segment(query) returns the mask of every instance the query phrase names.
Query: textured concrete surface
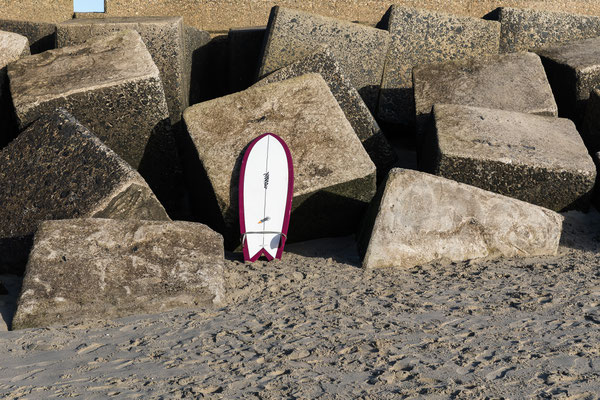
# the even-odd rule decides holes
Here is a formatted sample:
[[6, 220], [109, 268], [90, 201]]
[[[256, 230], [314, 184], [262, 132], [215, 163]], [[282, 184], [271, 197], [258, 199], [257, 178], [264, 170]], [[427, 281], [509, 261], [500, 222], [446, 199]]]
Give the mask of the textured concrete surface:
[[183, 307], [208, 306], [221, 303], [225, 295], [223, 271], [223, 237], [204, 225], [190, 222], [126, 221], [104, 219], [72, 219], [59, 221], [45, 221], [39, 225], [28, 262], [17, 309], [12, 324], [12, 330], [36, 327], [42, 327], [92, 319], [108, 320], [127, 315], [155, 313]]
[[388, 10], [386, 23], [382, 27], [390, 32], [392, 38], [384, 72], [377, 115], [382, 121], [406, 125], [414, 125], [415, 110], [412, 89], [412, 66], [439, 62], [470, 58], [490, 54], [499, 54], [500, 26], [499, 22], [435, 12], [429, 10], [404, 7], [394, 5]]
[[122, 18], [92, 18], [84, 19], [78, 18], [63, 22], [57, 25], [57, 47], [80, 45], [92, 37], [106, 35], [116, 31], [133, 29], [139, 33], [154, 62], [159, 70], [172, 123], [178, 122], [184, 109], [188, 107], [189, 89], [189, 83], [186, 83], [186, 73], [191, 71], [191, 67], [184, 64], [191, 59], [186, 57], [184, 40], [185, 34], [182, 17], [124, 17]]
[[596, 88], [590, 93], [590, 97], [587, 106], [582, 128], [580, 133], [590, 153], [594, 154], [600, 150], [600, 88]]
[[168, 109], [159, 72], [139, 34], [131, 29], [93, 38], [81, 45], [65, 47], [23, 58], [9, 66], [8, 71], [13, 101], [19, 125], [21, 129], [42, 115], [60, 107], [64, 108], [99, 137], [102, 141], [142, 174], [158, 197], [170, 211], [175, 208], [177, 194], [174, 185], [180, 172], [174, 137], [170, 129]]
[[507, 8], [503, 7], [498, 11], [498, 18], [501, 24], [501, 51], [506, 52], [526, 51], [536, 48], [556, 43], [560, 43], [600, 36], [600, 17], [539, 10]]
[[413, 72], [414, 92], [418, 127], [421, 132], [435, 103], [456, 104], [552, 116], [557, 116], [557, 106], [539, 56], [532, 53], [514, 53], [502, 55], [489, 56], [478, 59], [453, 61], [414, 67]]
[[425, 136], [420, 154], [421, 168], [437, 175], [558, 211], [568, 207], [588, 208], [596, 176], [596, 168], [573, 122], [567, 119], [540, 116], [508, 111], [453, 105], [436, 104], [433, 109], [433, 129]]
[[600, 37], [550, 46], [537, 51], [545, 68], [551, 87], [558, 106], [559, 115], [574, 120], [579, 124], [582, 120], [591, 91], [596, 87], [600, 86]]
[[259, 70], [259, 77], [263, 77], [267, 74], [310, 55], [326, 45], [338, 61], [344, 74], [361, 95], [370, 110], [376, 111], [377, 102], [386, 56], [390, 41], [390, 36], [388, 32], [370, 27], [341, 20], [277, 6], [273, 8], [270, 16], [263, 48], [261, 63]]
[[[245, 148], [256, 137], [267, 132], [279, 135], [290, 148], [294, 170], [294, 189], [289, 239], [294, 240], [337, 235], [354, 232], [362, 213], [374, 194], [376, 169], [323, 78], [317, 74], [307, 75], [247, 90], [192, 106], [184, 112], [184, 120], [191, 139], [187, 149], [195, 151], [187, 156], [187, 172], [190, 176], [190, 190], [195, 194], [194, 205], [201, 207], [197, 212], [207, 218], [222, 216], [218, 221], [209, 221], [219, 232], [225, 232], [227, 242], [239, 243], [238, 198], [239, 171]], [[202, 180], [202, 170], [206, 171], [207, 181]]]
[[371, 205], [359, 241], [363, 257], [363, 267], [369, 269], [386, 267], [409, 268], [438, 260], [455, 262], [485, 257], [491, 258], [503, 256], [507, 257], [545, 255], [553, 255], [557, 252], [562, 229], [563, 217], [553, 211], [534, 205], [440, 177], [412, 170], [392, 169], [386, 183], [380, 187], [378, 195]]
[[319, 73], [327, 83], [333, 95], [338, 102], [347, 119], [362, 143], [377, 168], [378, 182], [382, 181], [390, 170], [397, 163], [397, 156], [364, 102], [357, 91], [343, 74], [338, 62], [329, 50], [325, 49], [295, 62], [270, 74], [253, 86], [261, 86], [310, 73]]
[[7, 64], [16, 60], [22, 57], [30, 54], [29, 43], [27, 37], [14, 33], [0, 30], [0, 146], [6, 144], [16, 133], [17, 129], [9, 99], [10, 93], [6, 80], [7, 72]]
[[[105, 15], [110, 17], [141, 16], [171, 16], [182, 15], [186, 24], [208, 31], [226, 33], [229, 28], [264, 25], [267, 21], [270, 9], [276, 5], [304, 10], [318, 14], [353, 21], [359, 21], [373, 25], [379, 21], [381, 17], [389, 7], [391, 2], [387, 0], [366, 0], [358, 2], [354, 0], [271, 0], [258, 2], [254, 0], [177, 0], [154, 2], [149, 5], [148, 0], [107, 0]], [[600, 3], [589, 0], [489, 0], [394, 0], [394, 4], [421, 8], [467, 16], [482, 17], [498, 7], [517, 7], [595, 15], [600, 15]], [[59, 23], [71, 18], [73, 14], [73, 0], [25, 0], [21, 1], [9, 0], [1, 0], [0, 6], [6, 18]]]
[[55, 38], [56, 25], [52, 23], [32, 22], [37, 20], [25, 21], [5, 19], [0, 19], [0, 31], [8, 31], [22, 35], [28, 38], [31, 53], [35, 54], [55, 48]]
[[34, 233], [38, 223], [44, 220], [82, 217], [86, 216], [106, 218], [168, 220], [167, 214], [142, 177], [87, 129], [65, 111], [56, 111], [37, 120], [0, 152], [0, 241], [0, 270], [14, 270], [25, 266], [19, 264], [27, 253], [27, 238]]
[[[183, 85], [184, 107], [181, 112], [190, 105], [197, 103], [202, 96], [202, 93], [208, 91], [202, 84], [201, 78], [202, 64], [207, 63], [213, 60], [205, 58], [203, 52], [203, 48], [210, 42], [211, 38], [208, 32], [190, 26], [184, 25], [184, 64]], [[181, 115], [177, 117], [180, 119]]]
[[248, 27], [234, 29], [230, 29], [228, 33], [228, 78], [229, 90], [231, 93], [247, 89], [250, 86], [256, 81], [260, 60], [261, 49], [266, 31], [266, 26]]

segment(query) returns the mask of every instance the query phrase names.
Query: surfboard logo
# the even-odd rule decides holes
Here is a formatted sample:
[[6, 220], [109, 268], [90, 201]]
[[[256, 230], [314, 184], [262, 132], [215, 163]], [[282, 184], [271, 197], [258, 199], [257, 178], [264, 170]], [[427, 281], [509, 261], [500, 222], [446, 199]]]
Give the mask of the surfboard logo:
[[266, 190], [268, 186], [269, 182], [269, 173], [268, 171], [262, 175], [264, 175], [264, 189]]

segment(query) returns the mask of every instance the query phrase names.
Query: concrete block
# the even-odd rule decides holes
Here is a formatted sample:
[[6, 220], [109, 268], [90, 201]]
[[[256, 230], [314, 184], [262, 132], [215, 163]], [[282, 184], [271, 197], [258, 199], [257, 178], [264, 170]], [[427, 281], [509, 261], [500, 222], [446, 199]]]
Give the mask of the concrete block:
[[56, 34], [56, 25], [52, 23], [16, 20], [0, 19], [0, 31], [6, 31], [19, 34], [28, 38], [31, 54], [35, 54], [49, 50], [55, 47]]
[[22, 57], [30, 54], [29, 43], [27, 37], [11, 32], [0, 31], [0, 147], [2, 147], [17, 134], [16, 124], [10, 102], [10, 92], [6, 81], [7, 77], [7, 64], [17, 60]]
[[413, 77], [417, 124], [420, 133], [428, 120], [433, 105], [439, 103], [464, 105], [551, 116], [557, 116], [557, 106], [539, 56], [532, 53], [513, 53], [504, 55], [488, 56], [477, 59], [461, 60], [420, 66], [413, 68]]
[[379, 101], [378, 118], [387, 122], [406, 125], [414, 125], [414, 97], [412, 91], [412, 67], [418, 65], [470, 58], [499, 53], [500, 22], [435, 12], [428, 10], [392, 5], [388, 11], [389, 17], [384, 28], [390, 32], [392, 40], [387, 57]]
[[228, 33], [228, 54], [229, 60], [228, 64], [229, 68], [228, 75], [229, 89], [230, 93], [245, 90], [255, 82], [258, 71], [260, 60], [261, 50], [266, 31], [266, 27], [263, 26], [259, 27], [253, 27], [230, 29]]
[[142, 174], [159, 198], [171, 211], [171, 198], [174, 193], [173, 184], [180, 168], [177, 157], [175, 140], [170, 129], [169, 116], [159, 72], [138, 33], [131, 30], [93, 38], [81, 45], [65, 47], [23, 58], [8, 67], [12, 97], [20, 130], [42, 115], [62, 106], [99, 137], [102, 141]]
[[585, 112], [586, 104], [592, 90], [600, 85], [600, 37], [558, 45], [554, 45], [543, 48], [535, 52], [540, 56], [544, 66], [558, 106], [559, 115], [573, 120], [579, 124], [582, 120]]
[[371, 111], [375, 112], [377, 108], [377, 102], [386, 56], [390, 41], [390, 36], [388, 32], [367, 26], [296, 10], [278, 7], [274, 7], [271, 12], [267, 29], [259, 72], [259, 79], [267, 74], [309, 55], [320, 49], [323, 45], [327, 45], [332, 53], [339, 62], [344, 74], [358, 91]]
[[184, 99], [182, 112], [190, 105], [195, 104], [200, 101], [203, 92], [207, 90], [202, 83], [201, 74], [203, 64], [211, 61], [204, 58], [203, 48], [210, 42], [211, 38], [208, 32], [185, 25], [184, 26], [184, 47], [185, 51], [183, 80], [184, 84], [183, 89]]
[[333, 95], [336, 99], [350, 124], [359, 138], [377, 169], [378, 182], [384, 179], [388, 172], [397, 163], [397, 156], [364, 102], [357, 91], [343, 74], [338, 62], [328, 49], [322, 50], [269, 74], [254, 86], [262, 86], [310, 73], [319, 73], [327, 83]]
[[440, 177], [412, 170], [392, 169], [385, 186], [381, 186], [375, 200], [371, 204], [359, 242], [363, 260], [363, 267], [368, 269], [387, 267], [409, 268], [435, 261], [460, 261], [481, 258], [551, 255], [556, 255], [562, 230], [562, 216], [547, 209]]
[[80, 45], [92, 37], [110, 34], [112, 32], [131, 29], [137, 31], [140, 35], [160, 73], [172, 123], [176, 123], [180, 120], [183, 110], [188, 106], [189, 86], [186, 76], [191, 67], [184, 64], [190, 58], [185, 56], [186, 34], [182, 17], [114, 17], [106, 18], [71, 19], [57, 25], [57, 47]]
[[551, 44], [567, 42], [600, 36], [600, 17], [596, 16], [537, 10], [503, 7], [498, 10], [498, 18], [501, 24], [501, 40], [500, 47], [503, 52], [511, 52], [526, 51]]
[[587, 103], [585, 115], [581, 131], [581, 135], [591, 155], [600, 151], [600, 88], [597, 88], [591, 91], [589, 99]]
[[[218, 220], [207, 221], [218, 231], [225, 233], [226, 247], [239, 245], [238, 201], [239, 172], [244, 150], [253, 139], [268, 131], [280, 136], [289, 145], [294, 165], [294, 190], [291, 220], [288, 236], [289, 240], [299, 240], [347, 234], [355, 231], [362, 212], [375, 193], [375, 175], [376, 169], [323, 78], [317, 74], [307, 75], [247, 90], [192, 106], [184, 112], [184, 120], [190, 136], [190, 144], [185, 147], [195, 151], [187, 156], [187, 172], [191, 174], [190, 190], [195, 194], [194, 204], [200, 207], [199, 214], [204, 213], [200, 220], [207, 220], [212, 216], [218, 216]], [[206, 183], [202, 179], [202, 170], [206, 175]]]
[[72, 219], [59, 221], [44, 221], [38, 228], [28, 263], [18, 306], [12, 324], [12, 330], [71, 323], [86, 320], [106, 320], [134, 314], [158, 313], [178, 308], [219, 305], [224, 299], [223, 237], [204, 225], [190, 222], [124, 221], [105, 219]]
[[420, 155], [421, 167], [431, 173], [557, 211], [567, 208], [588, 208], [596, 176], [596, 168], [573, 122], [567, 119], [540, 116], [515, 112], [464, 106], [436, 104], [433, 109], [433, 128], [424, 139]]
[[128, 219], [169, 220], [167, 214], [142, 177], [114, 152], [64, 110], [60, 110], [39, 118], [0, 152], [0, 241], [0, 272], [22, 268], [25, 264], [19, 264], [27, 254], [27, 245], [39, 222], [44, 220], [83, 217], [94, 217]]

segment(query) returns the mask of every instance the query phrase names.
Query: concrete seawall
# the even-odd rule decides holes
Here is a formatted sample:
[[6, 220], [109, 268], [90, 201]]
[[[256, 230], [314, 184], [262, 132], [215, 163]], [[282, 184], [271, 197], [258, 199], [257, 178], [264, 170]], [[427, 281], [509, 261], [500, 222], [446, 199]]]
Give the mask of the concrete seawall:
[[[262, 25], [266, 25], [271, 7], [278, 5], [369, 24], [377, 23], [391, 4], [397, 4], [478, 17], [482, 16], [501, 6], [539, 9], [583, 14], [600, 15], [600, 2], [593, 0], [573, 0], [565, 2], [564, 0], [403, 0], [399, 1], [385, 0], [281, 0], [277, 1], [259, 0], [106, 0], [105, 16], [183, 16], [186, 24], [215, 33], [226, 32], [229, 28]], [[58, 23], [73, 17], [73, 0], [0, 0], [0, 18]]]

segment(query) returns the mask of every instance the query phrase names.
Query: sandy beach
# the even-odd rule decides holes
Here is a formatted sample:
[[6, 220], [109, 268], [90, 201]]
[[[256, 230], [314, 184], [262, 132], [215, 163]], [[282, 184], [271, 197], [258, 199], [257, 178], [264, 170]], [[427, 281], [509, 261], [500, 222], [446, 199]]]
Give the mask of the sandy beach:
[[[362, 270], [352, 236], [290, 245], [281, 261], [243, 264], [237, 254], [227, 253], [228, 305], [219, 309], [181, 310], [162, 314], [126, 317], [115, 321], [94, 321], [65, 326], [0, 333], [0, 397], [5, 399], [108, 398], [170, 399], [175, 398], [341, 398], [393, 399], [404, 398], [542, 398], [597, 399], [600, 388], [600, 215], [595, 213], [568, 212], [558, 257], [486, 260], [425, 265], [408, 269]], [[13, 294], [19, 280], [5, 276], [1, 279]], [[15, 296], [1, 296], [5, 318]]]

